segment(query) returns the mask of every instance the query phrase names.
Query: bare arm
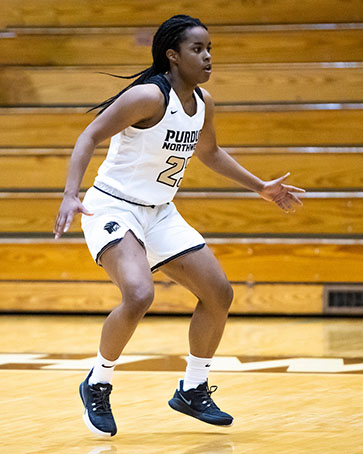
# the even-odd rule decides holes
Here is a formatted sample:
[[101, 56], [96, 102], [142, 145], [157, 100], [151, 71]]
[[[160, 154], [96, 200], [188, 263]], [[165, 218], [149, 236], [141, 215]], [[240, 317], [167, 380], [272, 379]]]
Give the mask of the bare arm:
[[300, 200], [292, 192], [305, 192], [305, 190], [281, 183], [289, 176], [289, 173], [275, 180], [265, 182], [250, 172], [238, 163], [224, 150], [217, 145], [213, 120], [214, 114], [214, 103], [207, 91], [203, 90], [206, 108], [205, 122], [200, 136], [196, 150], [197, 157], [206, 165], [218, 173], [231, 179], [237, 182], [242, 186], [259, 194], [264, 199], [275, 202], [281, 208], [285, 211], [290, 211], [295, 203], [302, 205]]
[[122, 95], [108, 108], [98, 117], [95, 118], [79, 137], [74, 148], [70, 161], [67, 179], [65, 187], [63, 200], [58, 213], [54, 229], [55, 239], [59, 239], [62, 234], [68, 230], [75, 214], [80, 213], [91, 215], [82, 204], [79, 198], [79, 190], [85, 172], [96, 147], [100, 143], [122, 130], [131, 125], [135, 125], [146, 121], [155, 122], [162, 116], [164, 107], [164, 99], [162, 94], [156, 85], [140, 85], [130, 89]]

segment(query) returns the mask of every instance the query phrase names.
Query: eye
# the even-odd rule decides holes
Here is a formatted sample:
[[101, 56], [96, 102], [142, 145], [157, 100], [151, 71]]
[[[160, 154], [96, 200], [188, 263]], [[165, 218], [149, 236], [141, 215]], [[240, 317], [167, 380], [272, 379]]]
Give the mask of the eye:
[[199, 53], [201, 51], [201, 47], [199, 46], [195, 47], [193, 50], [195, 51], [193, 52]]

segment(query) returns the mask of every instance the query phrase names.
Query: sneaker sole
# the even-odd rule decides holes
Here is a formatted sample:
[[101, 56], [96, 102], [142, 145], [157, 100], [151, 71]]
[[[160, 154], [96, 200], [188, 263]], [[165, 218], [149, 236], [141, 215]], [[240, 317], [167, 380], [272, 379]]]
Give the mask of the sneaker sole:
[[[98, 435], [100, 435], [106, 437], [110, 437], [113, 435], [109, 432], [103, 432], [93, 425], [90, 419], [88, 413], [88, 409], [87, 411], [86, 407], [84, 413], [82, 417], [86, 425], [90, 431]], [[80, 396], [83, 404], [85, 407], [85, 399], [83, 395], [82, 388], [83, 383], [81, 383], [79, 390]]]
[[203, 422], [214, 425], [226, 427], [229, 427], [233, 425], [233, 420], [232, 418], [232, 422], [226, 424], [217, 421], [213, 421], [213, 419], [205, 419], [201, 413], [197, 412], [184, 403], [182, 400], [175, 397], [168, 401], [169, 406], [173, 409], [177, 411], [187, 415], [195, 418]]

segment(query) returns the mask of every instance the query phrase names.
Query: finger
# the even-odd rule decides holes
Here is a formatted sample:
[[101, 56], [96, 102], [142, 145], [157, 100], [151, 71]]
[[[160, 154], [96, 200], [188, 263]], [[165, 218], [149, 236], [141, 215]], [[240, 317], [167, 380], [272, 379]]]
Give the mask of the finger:
[[296, 203], [302, 206], [303, 206], [303, 202], [296, 196], [295, 195], [295, 194], [289, 192], [288, 195], [290, 198], [291, 199]]
[[63, 227], [63, 225], [61, 225], [58, 227], [57, 228], [54, 233], [55, 233], [55, 238], [56, 240], [60, 238], [64, 232]]
[[58, 214], [53, 232], [54, 234], [55, 232], [55, 239], [59, 239], [61, 235], [63, 232], [64, 221], [64, 217]]
[[287, 193], [284, 197], [278, 200], [277, 204], [286, 212], [290, 212], [294, 213], [295, 209], [294, 204], [297, 203], [301, 204], [300, 200], [293, 194]]
[[286, 213], [290, 212], [289, 211], [287, 207], [283, 201], [282, 200], [274, 202], [277, 204], [280, 209], [281, 209]]
[[284, 201], [283, 203], [284, 209], [288, 214], [290, 212], [293, 211], [293, 209], [291, 203], [287, 201]]
[[290, 185], [285, 185], [284, 183], [283, 187], [289, 190], [289, 191], [305, 193], [306, 191], [304, 189], [300, 188]]
[[275, 183], [280, 183], [285, 180], [290, 176], [290, 172], [286, 173], [285, 175], [274, 180]]
[[94, 214], [90, 212], [82, 205], [81, 204], [81, 208], [80, 213], [81, 213], [87, 216], [91, 216]]
[[297, 197], [292, 193], [287, 193], [284, 198], [283, 198], [280, 200], [284, 207], [290, 211], [288, 212], [295, 212], [295, 204], [303, 205], [302, 204], [302, 203], [298, 197]]
[[54, 239], [57, 240], [60, 238], [63, 232], [59, 230], [53, 233], [55, 233]]
[[65, 226], [63, 231], [64, 233], [68, 231], [72, 222], [73, 218], [73, 214], [69, 215], [68, 216], [66, 219]]
[[58, 221], [59, 215], [58, 215], [55, 222], [53, 230], [53, 233], [56, 233], [58, 224]]
[[56, 226], [53, 230], [54, 236], [55, 234], [54, 239], [56, 240], [60, 238], [60, 232], [59, 234], [58, 230]]

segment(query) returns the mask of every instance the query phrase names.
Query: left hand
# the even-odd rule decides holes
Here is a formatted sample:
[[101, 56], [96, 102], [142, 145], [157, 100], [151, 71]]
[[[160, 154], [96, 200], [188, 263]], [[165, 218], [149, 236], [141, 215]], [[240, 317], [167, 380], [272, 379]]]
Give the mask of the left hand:
[[287, 174], [281, 177], [274, 180], [269, 181], [265, 183], [263, 189], [259, 193], [262, 198], [268, 201], [271, 201], [277, 204], [281, 209], [287, 213], [295, 211], [294, 206], [297, 205], [304, 205], [301, 201], [293, 192], [304, 193], [306, 190], [289, 185], [283, 184], [283, 183], [288, 177], [291, 173], [287, 173]]

